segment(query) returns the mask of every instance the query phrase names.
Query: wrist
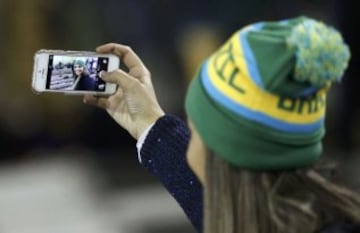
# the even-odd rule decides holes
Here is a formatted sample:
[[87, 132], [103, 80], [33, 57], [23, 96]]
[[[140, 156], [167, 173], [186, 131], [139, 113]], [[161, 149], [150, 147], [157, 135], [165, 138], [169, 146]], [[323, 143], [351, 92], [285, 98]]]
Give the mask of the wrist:
[[141, 135], [152, 125], [160, 118], [166, 114], [161, 110], [162, 111], [158, 111], [150, 116], [144, 120], [140, 121], [136, 124], [137, 126], [133, 136], [137, 141]]

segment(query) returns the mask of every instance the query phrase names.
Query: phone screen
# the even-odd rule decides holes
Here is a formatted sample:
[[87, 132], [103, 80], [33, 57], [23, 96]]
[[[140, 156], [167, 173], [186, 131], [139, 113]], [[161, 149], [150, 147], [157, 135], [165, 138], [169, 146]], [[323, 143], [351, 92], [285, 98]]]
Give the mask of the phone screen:
[[79, 56], [53, 55], [49, 55], [48, 69], [47, 76], [46, 85], [46, 89], [50, 90], [73, 91], [75, 90], [80, 91], [90, 91], [105, 92], [105, 83], [99, 76], [100, 71], [107, 71], [108, 69], [109, 57], [91, 57]]

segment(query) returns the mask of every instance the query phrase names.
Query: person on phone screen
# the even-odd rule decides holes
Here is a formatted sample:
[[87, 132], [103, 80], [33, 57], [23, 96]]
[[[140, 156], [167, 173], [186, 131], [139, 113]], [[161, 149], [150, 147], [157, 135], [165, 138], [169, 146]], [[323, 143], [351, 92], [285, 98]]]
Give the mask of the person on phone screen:
[[109, 97], [84, 96], [84, 102], [104, 108], [119, 125], [124, 128], [136, 139], [140, 163], [160, 180], [180, 205], [198, 232], [215, 233], [271, 233], [360, 232], [360, 197], [357, 192], [334, 183], [321, 175], [317, 170], [317, 162], [322, 154], [322, 142], [325, 132], [324, 124], [327, 93], [333, 83], [340, 81], [350, 58], [350, 52], [341, 35], [336, 29], [312, 18], [301, 16], [285, 20], [260, 22], [249, 25], [234, 33], [228, 41], [203, 62], [188, 89], [185, 104], [188, 124], [175, 116], [164, 113], [157, 100], [151, 81], [150, 73], [141, 60], [129, 47], [119, 44], [107, 44], [99, 47], [97, 51], [103, 53], [111, 52], [119, 56], [130, 71], [118, 70], [102, 74], [102, 80], [119, 84], [118, 93]]
[[87, 69], [84, 61], [80, 60], [75, 60], [73, 66], [74, 81], [73, 88], [75, 90], [95, 90], [96, 86], [96, 84], [95, 79], [91, 77]]

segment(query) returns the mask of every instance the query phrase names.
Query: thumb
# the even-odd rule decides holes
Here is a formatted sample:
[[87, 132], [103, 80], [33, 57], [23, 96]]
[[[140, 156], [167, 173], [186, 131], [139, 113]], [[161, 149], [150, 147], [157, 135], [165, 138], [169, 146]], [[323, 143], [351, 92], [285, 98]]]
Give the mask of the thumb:
[[133, 77], [128, 74], [122, 70], [121, 69], [117, 69], [117, 70], [110, 72], [102, 72], [100, 77], [106, 82], [114, 83], [118, 85], [124, 90], [125, 90], [134, 85], [137, 80]]

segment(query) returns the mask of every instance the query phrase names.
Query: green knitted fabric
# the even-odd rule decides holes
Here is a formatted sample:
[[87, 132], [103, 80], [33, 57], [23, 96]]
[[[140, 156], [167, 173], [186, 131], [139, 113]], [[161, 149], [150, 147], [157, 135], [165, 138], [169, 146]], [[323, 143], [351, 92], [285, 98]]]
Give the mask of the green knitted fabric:
[[324, 124], [326, 108], [326, 94], [331, 82], [339, 81], [346, 68], [350, 55], [347, 45], [343, 42], [340, 34], [333, 28], [307, 17], [297, 17], [297, 18], [275, 22], [262, 22], [250, 25], [238, 31], [217, 51], [204, 62], [188, 89], [185, 105], [188, 117], [193, 123], [207, 147], [225, 160], [236, 166], [260, 171], [289, 169], [310, 166], [319, 158], [322, 152], [322, 139], [325, 133]]
[[85, 67], [85, 62], [81, 60], [75, 60], [74, 65], [77, 65], [81, 67]]

